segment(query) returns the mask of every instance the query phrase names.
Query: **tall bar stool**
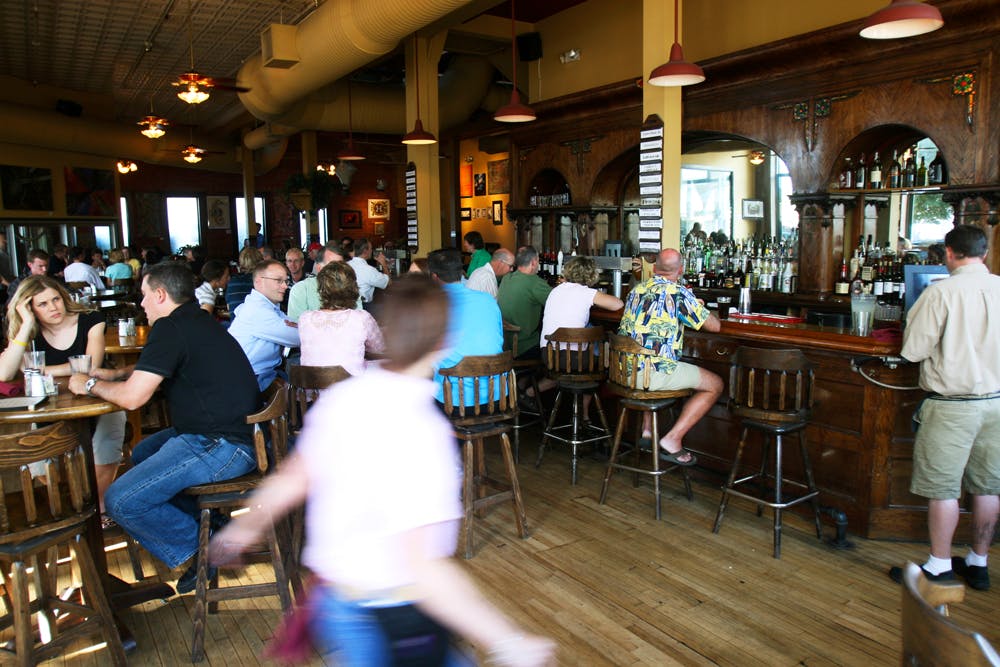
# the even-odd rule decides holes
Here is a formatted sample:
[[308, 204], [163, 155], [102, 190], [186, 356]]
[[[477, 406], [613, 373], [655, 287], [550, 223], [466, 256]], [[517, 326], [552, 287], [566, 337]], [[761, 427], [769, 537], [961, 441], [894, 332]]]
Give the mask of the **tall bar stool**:
[[[514, 372], [522, 377], [527, 376], [534, 392], [537, 411], [526, 409], [520, 406], [516, 413], [512, 424], [513, 440], [513, 453], [515, 462], [519, 462], [519, 445], [521, 429], [546, 421], [544, 407], [538, 385], [537, 376], [544, 368], [540, 355], [535, 358], [529, 359], [512, 359]], [[503, 350], [510, 350], [514, 355], [518, 347], [518, 341], [521, 327], [503, 320]], [[526, 414], [528, 419], [523, 419]]]
[[[729, 386], [730, 412], [742, 420], [743, 429], [729, 476], [723, 490], [713, 529], [714, 533], [719, 533], [729, 496], [735, 496], [756, 502], [758, 517], [764, 504], [774, 510], [773, 556], [780, 559], [782, 511], [807, 500], [812, 503], [817, 537], [822, 537], [818, 495], [803, 433], [807, 425], [813, 404], [814, 382], [813, 365], [799, 349], [777, 350], [741, 347], [733, 354]], [[783, 436], [795, 433], [798, 438], [805, 483], [789, 480], [783, 476]], [[763, 440], [759, 470], [749, 475], [736, 479], [750, 429], [762, 432]], [[804, 495], [788, 500], [784, 495], [785, 484], [805, 489]], [[758, 481], [758, 496], [742, 492], [737, 486]], [[774, 441], [773, 475], [767, 471], [772, 437]], [[769, 478], [773, 483], [773, 502], [764, 498]]]
[[[649, 390], [653, 364], [648, 358], [654, 356], [654, 352], [640, 345], [632, 337], [609, 334], [608, 372], [608, 389], [621, 398], [619, 402], [620, 410], [612, 449], [599, 502], [605, 504], [611, 478], [617, 468], [633, 472], [633, 484], [637, 485], [640, 474], [650, 475], [653, 480], [655, 501], [655, 516], [658, 521], [661, 517], [661, 490], [660, 477], [678, 467], [682, 473], [686, 495], [689, 501], [693, 499], [688, 468], [684, 466], [670, 465], [661, 469], [658, 443], [661, 435], [658, 423], [658, 413], [666, 409], [672, 412], [676, 402], [691, 395], [692, 390], [666, 391]], [[652, 414], [651, 464], [649, 468], [641, 467], [640, 460], [643, 453], [638, 444], [641, 436], [642, 420], [637, 424], [635, 442], [630, 448], [634, 455], [634, 465], [619, 463], [623, 435], [629, 411], [641, 414], [648, 412]]]
[[[570, 328], [562, 327], [548, 335], [543, 357], [548, 375], [556, 382], [558, 390], [538, 452], [536, 468], [540, 466], [544, 453], [546, 442], [551, 439], [571, 446], [571, 483], [575, 485], [577, 480], [578, 447], [581, 445], [610, 440], [611, 432], [598, 395], [600, 386], [605, 377], [606, 343], [603, 329], [598, 327]], [[583, 422], [579, 413], [584, 395], [592, 395], [602, 427], [595, 427]], [[570, 395], [572, 414], [570, 424], [555, 425], [560, 406], [566, 393]]]
[[287, 403], [288, 389], [281, 379], [274, 381], [264, 393], [266, 404], [262, 409], [246, 418], [247, 423], [253, 425], [253, 439], [258, 469], [238, 478], [190, 487], [184, 493], [196, 498], [199, 511], [199, 542], [197, 556], [197, 575], [193, 615], [192, 662], [200, 662], [204, 657], [204, 636], [208, 613], [216, 613], [219, 601], [277, 595], [283, 610], [287, 611], [291, 604], [290, 588], [300, 592], [301, 585], [291, 543], [292, 538], [288, 520], [279, 521], [265, 533], [265, 551], [249, 555], [248, 559], [264, 559], [271, 564], [275, 578], [273, 582], [244, 584], [220, 587], [218, 574], [209, 577], [208, 558], [212, 511], [228, 513], [244, 507], [247, 499], [268, 473], [280, 464], [287, 452]]
[[[453, 425], [455, 436], [461, 440], [463, 455], [463, 492], [465, 559], [473, 557], [475, 519], [477, 512], [498, 503], [511, 501], [519, 536], [523, 539], [528, 537], [528, 525], [508, 434], [517, 410], [517, 389], [512, 364], [512, 354], [508, 351], [497, 355], [464, 357], [456, 366], [441, 369], [445, 409]], [[499, 435], [502, 454], [508, 477], [506, 482], [490, 477], [487, 472], [484, 451], [484, 439]], [[466, 400], [469, 386], [473, 388], [471, 400]], [[487, 494], [487, 489], [494, 489], [493, 493]]]

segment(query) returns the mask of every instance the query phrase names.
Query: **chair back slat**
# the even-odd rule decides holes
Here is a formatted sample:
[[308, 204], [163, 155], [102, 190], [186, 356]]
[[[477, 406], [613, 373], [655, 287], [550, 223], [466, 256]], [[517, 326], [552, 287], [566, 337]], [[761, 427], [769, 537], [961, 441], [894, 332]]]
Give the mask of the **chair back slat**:
[[607, 345], [603, 329], [597, 327], [569, 328], [563, 327], [546, 336], [545, 357], [547, 373], [555, 379], [566, 376], [581, 380], [599, 380], [604, 378], [604, 368], [607, 358]]
[[288, 386], [282, 379], [275, 379], [263, 394], [265, 404], [262, 409], [246, 417], [246, 423], [253, 426], [253, 440], [258, 472], [265, 475], [271, 466], [264, 429], [266, 426], [270, 440], [271, 454], [275, 466], [279, 464], [287, 454], [287, 445], [288, 423], [287, 416]]
[[[452, 367], [439, 369], [442, 381], [444, 404], [455, 424], [466, 425], [514, 419], [517, 408], [517, 391], [512, 352], [506, 351], [496, 355], [464, 357], [458, 364]], [[467, 386], [471, 387], [471, 401], [467, 399]]]
[[504, 320], [502, 324], [503, 328], [503, 344], [502, 349], [505, 351], [511, 351], [515, 353], [518, 348], [520, 326], [516, 325]]
[[812, 364], [799, 349], [775, 350], [754, 348], [745, 346], [737, 349], [731, 360], [729, 396], [731, 409], [735, 414], [761, 421], [783, 423], [803, 421], [807, 419], [811, 409], [815, 378]]
[[288, 423], [293, 432], [300, 430], [305, 413], [318, 397], [321, 391], [333, 384], [352, 377], [344, 368], [338, 365], [330, 366], [291, 365], [289, 369], [288, 391], [290, 395], [288, 401]]

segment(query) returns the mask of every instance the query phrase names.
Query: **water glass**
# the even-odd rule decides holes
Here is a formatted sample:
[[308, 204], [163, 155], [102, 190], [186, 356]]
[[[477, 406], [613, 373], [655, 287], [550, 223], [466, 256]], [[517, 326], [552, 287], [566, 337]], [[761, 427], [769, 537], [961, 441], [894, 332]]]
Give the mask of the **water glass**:
[[30, 350], [24, 351], [23, 359], [24, 369], [38, 370], [40, 373], [44, 373], [45, 365], [45, 351]]
[[718, 308], [718, 317], [723, 320], [725, 320], [729, 318], [732, 300], [732, 296], [718, 296], [716, 300]]
[[859, 336], [867, 336], [871, 333], [876, 304], [876, 296], [873, 294], [861, 294], [859, 295], [852, 295], [851, 299], [852, 315], [852, 334]]
[[85, 354], [83, 355], [73, 355], [69, 357], [69, 362], [71, 370], [74, 374], [89, 374], [91, 369], [92, 361], [90, 355]]

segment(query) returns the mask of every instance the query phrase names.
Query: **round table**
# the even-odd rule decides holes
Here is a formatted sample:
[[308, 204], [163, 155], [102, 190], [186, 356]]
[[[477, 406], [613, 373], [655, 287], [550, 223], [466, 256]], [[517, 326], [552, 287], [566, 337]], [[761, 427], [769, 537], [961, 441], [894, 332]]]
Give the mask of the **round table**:
[[[115, 362], [116, 367], [124, 367], [134, 364], [146, 343], [148, 337], [149, 327], [144, 325], [136, 326], [136, 336], [120, 337], [116, 327], [107, 327], [105, 334], [105, 353], [107, 357]], [[127, 418], [132, 430], [132, 438], [129, 444], [130, 449], [135, 447], [142, 438], [142, 421], [140, 409], [127, 411]]]

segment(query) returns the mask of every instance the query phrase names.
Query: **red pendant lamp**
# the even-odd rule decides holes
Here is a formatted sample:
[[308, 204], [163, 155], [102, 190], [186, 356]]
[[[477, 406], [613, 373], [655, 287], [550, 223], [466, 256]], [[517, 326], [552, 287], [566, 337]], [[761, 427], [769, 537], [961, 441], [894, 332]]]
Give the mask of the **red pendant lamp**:
[[915, 0], [892, 0], [889, 5], [879, 10], [867, 18], [859, 34], [862, 38], [873, 39], [894, 39], [914, 36], [931, 32], [942, 27], [944, 22], [939, 10], [928, 3]]
[[679, 38], [679, 0], [675, 0], [674, 23], [674, 41], [671, 48], [668, 62], [655, 68], [650, 74], [649, 83], [654, 86], [669, 87], [692, 85], [705, 81], [705, 76], [701, 66], [685, 61]]
[[496, 111], [494, 117], [496, 121], [512, 123], [521, 122], [528, 122], [536, 120], [536, 115], [530, 107], [521, 103], [517, 85], [517, 50], [515, 29], [516, 25], [515, 16], [515, 0], [511, 0], [512, 70], [512, 79], [513, 87], [510, 102]]
[[424, 130], [420, 116], [420, 107], [419, 60], [419, 56], [415, 47], [414, 62], [415, 88], [416, 90], [416, 117], [414, 129], [402, 138], [402, 143], [409, 145], [428, 145], [437, 143], [436, 137], [432, 134]]

